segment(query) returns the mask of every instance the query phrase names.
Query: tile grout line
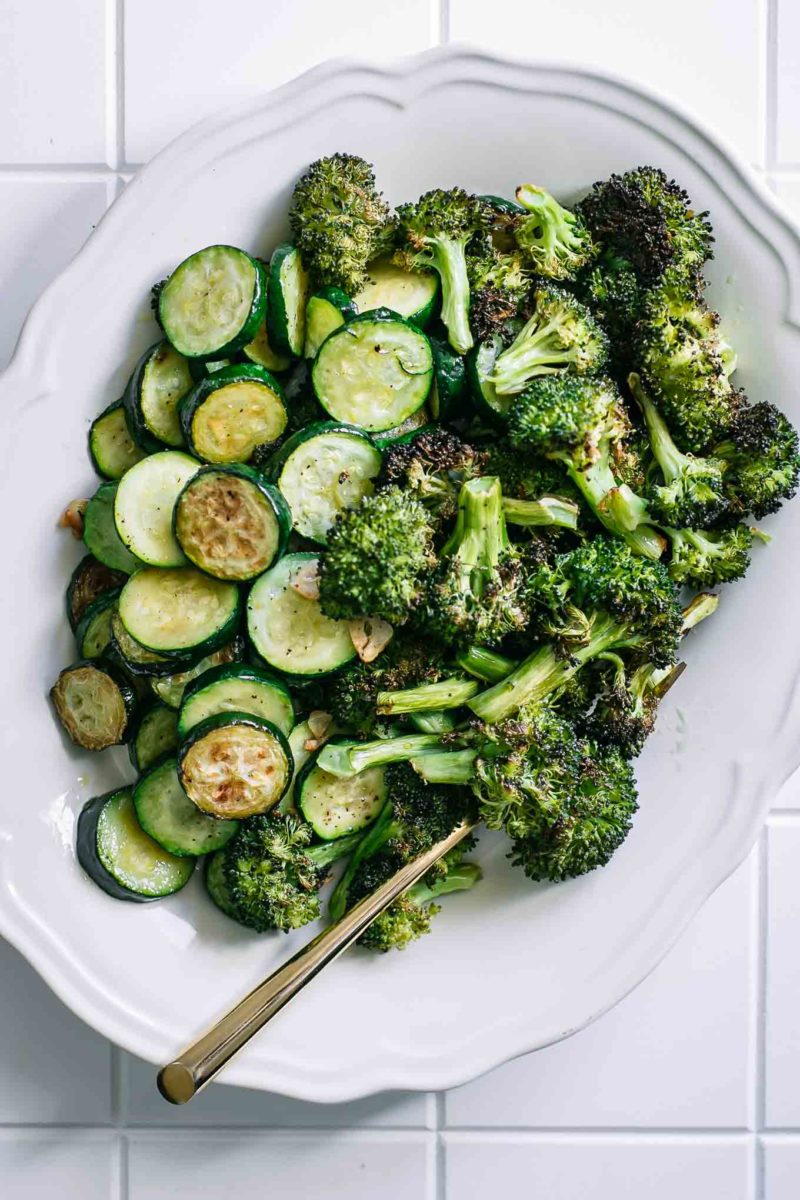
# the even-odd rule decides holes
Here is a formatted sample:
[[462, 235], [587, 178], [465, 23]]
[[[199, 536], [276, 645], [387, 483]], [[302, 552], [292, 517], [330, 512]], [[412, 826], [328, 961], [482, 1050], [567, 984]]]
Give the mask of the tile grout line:
[[446, 1200], [447, 1190], [446, 1178], [447, 1174], [446, 1147], [444, 1141], [444, 1129], [446, 1122], [446, 1092], [437, 1092], [434, 1096], [435, 1133], [434, 1184], [434, 1195], [437, 1200]]
[[450, 27], [451, 23], [450, 0], [438, 0], [438, 40], [440, 44], [445, 45], [449, 43], [450, 39]]
[[766, 1002], [767, 998], [768, 908], [769, 861], [768, 856], [768, 829], [766, 825], [760, 834], [757, 852], [757, 880], [756, 915], [758, 929], [755, 988], [755, 1053], [753, 1086], [754, 1164], [754, 1200], [764, 1200], [764, 1161], [762, 1137], [766, 1122], [766, 1049], [767, 1021]]
[[764, 113], [765, 125], [764, 158], [767, 171], [773, 170], [778, 161], [778, 0], [765, 0], [765, 60]]

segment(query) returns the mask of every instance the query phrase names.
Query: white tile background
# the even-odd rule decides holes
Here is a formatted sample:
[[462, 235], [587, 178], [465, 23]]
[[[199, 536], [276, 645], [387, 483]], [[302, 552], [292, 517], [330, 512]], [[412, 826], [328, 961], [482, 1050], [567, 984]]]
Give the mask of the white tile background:
[[[202, 1200], [221, 1200], [233, 1189], [242, 1200], [268, 1195], [309, 1200], [477, 1200], [498, 1196], [579, 1200], [798, 1200], [800, 1189], [800, 782], [788, 784], [752, 857], [722, 886], [660, 968], [614, 1011], [568, 1042], [516, 1062], [445, 1096], [391, 1095], [343, 1106], [319, 1107], [217, 1085], [186, 1110], [171, 1110], [156, 1096], [151, 1068], [108, 1046], [59, 1004], [15, 951], [0, 943], [0, 1197], [4, 1200], [155, 1200], [190, 1193]], [[800, 218], [800, 4], [793, 0], [560, 0], [558, 5], [526, 0], [402, 0], [392, 5], [366, 0], [227, 0], [222, 10], [188, 0], [0, 0], [0, 366], [7, 360], [29, 304], [79, 247], [127, 175], [190, 122], [222, 105], [282, 82], [331, 54], [401, 54], [457, 37], [527, 57], [569, 58], [633, 77], [667, 94], [710, 124], [764, 173], [781, 199]]]

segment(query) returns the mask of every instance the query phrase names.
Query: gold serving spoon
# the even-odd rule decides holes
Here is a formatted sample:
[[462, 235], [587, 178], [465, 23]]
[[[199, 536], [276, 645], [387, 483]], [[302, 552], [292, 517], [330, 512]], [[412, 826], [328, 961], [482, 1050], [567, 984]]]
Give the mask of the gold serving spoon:
[[158, 1073], [158, 1088], [165, 1099], [174, 1104], [186, 1104], [214, 1078], [239, 1050], [311, 980], [330, 962], [355, 942], [377, 916], [427, 872], [436, 862], [475, 828], [476, 822], [464, 822], [423, 855], [406, 865], [269, 976]]

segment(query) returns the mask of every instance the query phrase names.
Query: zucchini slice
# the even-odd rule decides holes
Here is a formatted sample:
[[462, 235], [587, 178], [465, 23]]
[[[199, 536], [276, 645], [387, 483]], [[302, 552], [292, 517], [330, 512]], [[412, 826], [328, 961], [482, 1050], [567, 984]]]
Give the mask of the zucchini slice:
[[331, 422], [323, 422], [308, 426], [295, 434], [285, 442], [270, 464], [271, 475], [288, 504], [294, 529], [302, 536], [324, 543], [330, 529], [341, 512], [357, 506], [361, 499], [373, 491], [372, 480], [380, 470], [382, 456], [367, 434], [353, 426]]
[[112, 480], [118, 479], [132, 466], [144, 456], [144, 452], [133, 439], [128, 428], [123, 401], [118, 399], [108, 406], [92, 423], [89, 433], [89, 451], [93, 466], [99, 475]]
[[236, 585], [210, 578], [194, 568], [186, 567], [163, 569], [144, 567], [135, 573], [122, 589], [119, 601], [119, 615], [126, 630], [140, 645], [166, 657], [185, 658], [188, 651], [198, 655], [208, 654], [230, 640], [234, 636], [240, 617], [240, 596]]
[[293, 760], [294, 772], [290, 785], [281, 802], [281, 811], [294, 811], [294, 788], [304, 766], [315, 752], [306, 748], [306, 743], [313, 737], [309, 722], [305, 720], [293, 727], [288, 736], [289, 744]]
[[385, 431], [399, 425], [423, 406], [429, 393], [433, 378], [433, 359], [430, 343], [418, 328], [388, 310], [380, 310], [358, 316], [331, 334], [320, 348], [312, 370], [313, 386], [320, 404], [336, 420], [356, 425], [370, 432]]
[[387, 308], [405, 318], [420, 328], [424, 328], [430, 320], [437, 308], [440, 289], [439, 276], [433, 272], [409, 272], [394, 264], [390, 257], [381, 257], [370, 264], [368, 268], [369, 280], [365, 286], [353, 299], [360, 313], [382, 308]]
[[267, 811], [280, 801], [290, 782], [293, 768], [288, 742], [279, 729], [268, 721], [243, 713], [233, 713], [213, 715], [193, 728], [179, 750], [180, 781], [189, 799], [202, 811], [219, 818], [238, 819]]
[[281, 386], [265, 369], [252, 364], [228, 366], [199, 382], [182, 403], [180, 412], [183, 431], [191, 452], [207, 463], [244, 463], [251, 457], [257, 446], [277, 440], [285, 430], [288, 419]]
[[372, 767], [346, 780], [330, 774], [316, 765], [316, 757], [308, 760], [297, 777], [294, 788], [294, 803], [321, 839], [334, 840], [365, 828], [374, 821], [385, 804], [387, 793], [384, 767]]
[[151, 677], [149, 681], [152, 691], [162, 703], [175, 710], [179, 709], [186, 689], [190, 683], [212, 667], [225, 662], [231, 662], [241, 658], [244, 651], [242, 640], [237, 637], [227, 645], [209, 655], [203, 657], [191, 667], [169, 675]]
[[110, 645], [112, 637], [111, 623], [116, 610], [120, 589], [113, 589], [97, 597], [86, 609], [75, 630], [75, 636], [79, 654], [82, 659], [91, 659], [100, 657]]
[[92, 799], [82, 808], [77, 825], [77, 857], [84, 871], [101, 889], [114, 898], [134, 902], [146, 902], [175, 893], [187, 884], [194, 870], [194, 860], [172, 856], [166, 852], [143, 831], [137, 821], [130, 789], [124, 788]]
[[434, 360], [434, 383], [428, 403], [430, 414], [434, 421], [448, 421], [464, 415], [466, 404], [466, 373], [465, 360], [450, 347], [449, 343], [438, 338], [430, 337]]
[[305, 335], [306, 307], [310, 290], [310, 280], [297, 249], [287, 243], [276, 248], [270, 261], [268, 277], [268, 292], [266, 326], [271, 345], [278, 354], [298, 357], [303, 354]]
[[159, 295], [159, 321], [171, 345], [186, 358], [215, 359], [227, 357], [253, 340], [264, 317], [266, 301], [266, 281], [263, 265], [241, 250], [227, 245], [214, 245], [198, 251], [180, 264], [166, 282]]
[[273, 348], [269, 340], [266, 318], [261, 324], [253, 341], [243, 347], [242, 354], [245, 359], [271, 372], [282, 372], [288, 370], [291, 364], [291, 357], [287, 354], [279, 354]]
[[114, 505], [114, 517], [119, 537], [132, 554], [142, 563], [159, 567], [176, 567], [187, 561], [173, 532], [172, 522], [175, 503], [184, 486], [201, 466], [197, 460], [180, 451], [163, 451], [149, 456], [129, 470], [118, 485]]
[[513, 396], [499, 396], [491, 379], [496, 361], [504, 347], [504, 341], [499, 333], [494, 333], [491, 337], [477, 345], [467, 357], [467, 377], [472, 397], [479, 412], [497, 424], [504, 424]]
[[322, 612], [318, 600], [301, 595], [295, 588], [300, 572], [313, 571], [319, 561], [315, 555], [303, 552], [286, 555], [255, 582], [250, 591], [247, 604], [247, 623], [248, 635], [255, 650], [269, 668], [296, 677], [317, 677], [332, 673], [352, 661], [356, 654], [350, 635], [348, 622], [327, 618]]
[[185, 556], [199, 568], [215, 578], [236, 581], [251, 580], [269, 568], [285, 549], [291, 527], [291, 515], [283, 496], [256, 471], [240, 464], [205, 467], [190, 479], [179, 496], [174, 510], [174, 531]]
[[154, 700], [140, 714], [129, 744], [129, 755], [133, 766], [139, 772], [143, 772], [168, 753], [176, 748], [178, 743], [176, 711]]
[[306, 359], [313, 359], [327, 336], [357, 314], [357, 307], [346, 293], [335, 287], [328, 286], [318, 290], [308, 300], [306, 310], [305, 336], [303, 354]]
[[227, 916], [236, 919], [233, 905], [231, 901], [224, 875], [224, 855], [222, 851], [217, 851], [205, 860], [204, 881], [209, 897], [218, 909]]
[[73, 571], [66, 593], [66, 606], [69, 623], [74, 632], [84, 613], [91, 603], [105, 592], [120, 588], [127, 578], [126, 573], [110, 569], [91, 555], [87, 554], [81, 560]]
[[145, 833], [171, 854], [181, 857], [188, 856], [195, 857], [221, 849], [235, 833], [239, 823], [233, 820], [221, 820], [200, 811], [183, 790], [178, 775], [177, 760], [172, 757], [156, 765], [140, 778], [133, 790], [133, 801], [138, 821]]
[[118, 670], [106, 661], [97, 662], [82, 660], [62, 671], [49, 692], [59, 720], [74, 744], [87, 750], [97, 751], [123, 743], [128, 735], [135, 709], [136, 699], [133, 689]]
[[193, 380], [188, 361], [163, 339], [149, 348], [139, 360], [127, 385], [123, 399], [128, 426], [137, 444], [150, 453], [161, 450], [165, 447], [183, 447], [184, 440], [178, 415], [178, 403], [192, 388]]
[[179, 739], [184, 739], [192, 728], [208, 717], [224, 712], [242, 712], [268, 720], [288, 736], [294, 725], [295, 713], [291, 695], [285, 684], [258, 667], [240, 663], [229, 663], [211, 668], [189, 684], [184, 694], [178, 722]]
[[84, 543], [93, 556], [111, 570], [123, 572], [128, 575], [141, 566], [140, 561], [122, 540], [117, 529], [114, 515], [119, 483], [109, 482], [101, 485], [90, 501], [84, 514]]
[[[142, 645], [128, 633], [119, 614], [118, 605], [112, 614], [110, 622], [111, 640], [110, 645], [111, 655], [124, 669], [127, 673], [136, 678], [143, 677], [148, 678], [174, 675], [177, 665], [175, 657], [168, 657], [155, 653]], [[185, 658], [180, 660], [180, 664], [188, 667], [196, 661], [196, 655], [187, 654]]]

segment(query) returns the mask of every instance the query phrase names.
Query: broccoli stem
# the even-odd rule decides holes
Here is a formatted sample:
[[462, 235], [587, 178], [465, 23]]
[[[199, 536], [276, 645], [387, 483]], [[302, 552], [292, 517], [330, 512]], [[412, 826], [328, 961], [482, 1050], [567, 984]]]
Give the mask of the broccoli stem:
[[480, 646], [470, 646], [467, 650], [458, 655], [456, 661], [461, 668], [484, 682], [495, 683], [509, 675], [519, 663], [498, 653]]
[[360, 831], [334, 840], [311, 846], [305, 852], [307, 857], [311, 859], [313, 863], [319, 867], [327, 866], [352, 853], [364, 836]]
[[475, 715], [489, 725], [504, 719], [522, 706], [536, 705], [561, 686], [587, 662], [601, 654], [617, 647], [630, 647], [639, 644], [641, 638], [627, 626], [614, 620], [605, 613], [596, 613], [591, 619], [589, 640], [583, 645], [575, 648], [569, 660], [558, 658], [551, 646], [542, 647], [520, 663], [511, 674], [474, 698], [468, 705]]
[[441, 740], [438, 734], [417, 734], [402, 737], [366, 742], [352, 742], [326, 743], [316, 761], [320, 768], [341, 778], [349, 778], [371, 767], [403, 761], [441, 749]]
[[414, 688], [379, 692], [377, 696], [377, 712], [381, 715], [390, 715], [441, 710], [460, 707], [475, 695], [479, 689], [476, 681], [454, 677], [429, 684], [420, 685]]
[[440, 734], [452, 731], [455, 727], [457, 721], [449, 711], [431, 711], [429, 712], [420, 712], [409, 714], [411, 723], [420, 733]]
[[441, 752], [428, 754], [418, 759], [410, 760], [412, 766], [425, 781], [433, 784], [468, 785], [473, 777], [475, 761], [477, 757], [477, 751], [468, 749], [452, 751], [442, 750]]
[[417, 904], [424, 905], [446, 894], [469, 889], [482, 878], [481, 868], [475, 863], [465, 863], [449, 868], [444, 877], [435, 881], [432, 885], [427, 884], [424, 879], [413, 886], [407, 893]]
[[577, 505], [560, 497], [547, 495], [533, 501], [503, 498], [503, 510], [507, 522], [524, 527], [554, 526], [576, 530], [578, 523], [579, 510]]
[[441, 319], [447, 330], [450, 344], [459, 354], [466, 354], [472, 347], [474, 342], [469, 323], [469, 303], [470, 291], [464, 241], [440, 235], [434, 239], [427, 239], [427, 246], [430, 252], [430, 264], [440, 276], [442, 292]]
[[628, 377], [628, 385], [644, 416], [653, 455], [667, 484], [675, 483], [691, 468], [692, 460], [678, 449], [663, 418], [641, 386], [640, 376], [632, 372]]
[[384, 806], [373, 824], [360, 837], [359, 843], [331, 895], [329, 906], [329, 915], [331, 922], [341, 918], [347, 909], [350, 885], [361, 863], [376, 854], [397, 831], [398, 827], [394, 820], [391, 799]]
[[442, 549], [442, 557], [455, 557], [467, 567], [487, 571], [496, 567], [504, 551], [508, 549], [510, 542], [505, 522], [502, 492], [500, 481], [497, 477], [487, 476], [469, 480], [462, 485], [459, 495], [458, 512], [454, 530]]
[[708, 592], [700, 592], [683, 608], [683, 616], [682, 631], [684, 635], [717, 610], [720, 600], [719, 595]]
[[654, 560], [660, 559], [665, 549], [665, 541], [658, 531], [649, 525], [649, 512], [645, 501], [627, 486], [618, 484], [609, 465], [607, 448], [603, 448], [597, 462], [583, 469], [578, 468], [570, 456], [564, 453], [554, 457], [565, 465], [569, 476], [578, 488], [589, 506], [601, 522], [610, 532], [626, 541], [635, 552]]

